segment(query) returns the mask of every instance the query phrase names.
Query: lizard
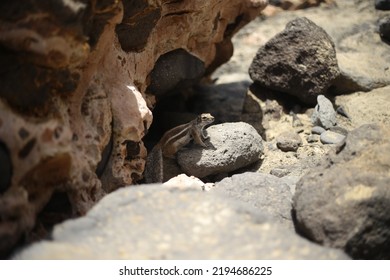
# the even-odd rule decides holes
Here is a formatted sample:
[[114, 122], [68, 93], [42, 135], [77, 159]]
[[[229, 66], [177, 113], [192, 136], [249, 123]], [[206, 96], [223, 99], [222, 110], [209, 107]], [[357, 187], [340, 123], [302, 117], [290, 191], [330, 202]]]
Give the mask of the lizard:
[[148, 155], [146, 160], [145, 175], [145, 179], [146, 183], [158, 183], [163, 181], [163, 164], [164, 158], [170, 158], [174, 159], [178, 151], [185, 146], [192, 140], [197, 144], [203, 147], [208, 147], [205, 141], [209, 138], [204, 133], [204, 127], [214, 122], [214, 117], [208, 113], [202, 113], [195, 119], [188, 123], [177, 126], [165, 132], [160, 141], [156, 144]]

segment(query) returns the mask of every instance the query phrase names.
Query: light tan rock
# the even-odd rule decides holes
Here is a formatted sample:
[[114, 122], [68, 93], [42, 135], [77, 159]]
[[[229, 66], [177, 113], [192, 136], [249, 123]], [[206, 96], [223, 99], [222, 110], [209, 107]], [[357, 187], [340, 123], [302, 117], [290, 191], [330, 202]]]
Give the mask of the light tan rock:
[[344, 127], [351, 129], [356, 128], [364, 124], [375, 123], [379, 123], [390, 126], [390, 111], [389, 113], [390, 101], [389, 95], [390, 91], [390, 86], [388, 86], [372, 90], [369, 92], [357, 92], [352, 94], [337, 96], [335, 102], [337, 106], [342, 106], [350, 118], [349, 120], [344, 117], [338, 117], [339, 120]]
[[[151, 107], [155, 104], [155, 96], [144, 94], [149, 82], [148, 77], [159, 57], [168, 52], [179, 49], [183, 49], [203, 62], [208, 73], [230, 58], [231, 36], [239, 29], [255, 17], [267, 4], [267, 0], [202, 1], [168, 1], [164, 0], [138, 1], [122, 1], [112, 0], [84, 3], [61, 0], [50, 6], [47, 2], [31, 3], [20, 8], [16, 2], [5, 3], [10, 7], [0, 13], [0, 65], [2, 70], [0, 76], [0, 144], [11, 169], [5, 176], [11, 179], [2, 181], [0, 197], [4, 212], [18, 205], [24, 209], [34, 209], [29, 216], [18, 215], [13, 222], [13, 230], [6, 232], [2, 231], [3, 219], [0, 223], [0, 239], [12, 235], [13, 239], [0, 244], [0, 255], [6, 253], [24, 232], [29, 231], [34, 223], [36, 215], [57, 191], [65, 192], [69, 199], [73, 213], [77, 215], [86, 213], [104, 194], [126, 185], [130, 185], [142, 178], [146, 151], [142, 140], [152, 121]], [[24, 193], [15, 203], [14, 193]]]

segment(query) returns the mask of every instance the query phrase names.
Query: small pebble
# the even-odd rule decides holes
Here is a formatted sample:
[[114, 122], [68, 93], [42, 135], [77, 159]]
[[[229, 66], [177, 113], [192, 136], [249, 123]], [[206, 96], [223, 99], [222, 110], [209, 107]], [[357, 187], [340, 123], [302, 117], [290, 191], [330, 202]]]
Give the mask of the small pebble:
[[317, 135], [311, 135], [306, 138], [308, 143], [314, 143], [319, 141], [319, 136]]
[[319, 126], [314, 126], [311, 131], [313, 133], [311, 134], [316, 134], [320, 135], [327, 130], [325, 130], [325, 129]]
[[280, 168], [275, 168], [270, 171], [270, 174], [275, 176], [281, 178], [289, 174], [290, 172], [289, 170]]
[[341, 134], [345, 136], [349, 135], [348, 134], [348, 130], [345, 129], [345, 128], [338, 126], [333, 126], [335, 127], [331, 127], [329, 130], [333, 132], [337, 132], [335, 133]]
[[317, 96], [317, 104], [311, 117], [311, 120], [314, 126], [315, 125], [320, 126], [327, 129], [335, 125], [336, 125], [336, 112], [333, 107], [333, 105], [329, 99], [322, 95], [318, 95], [320, 96]]
[[292, 151], [297, 151], [300, 145], [301, 147], [302, 143], [302, 140], [298, 134], [294, 132], [290, 131], [286, 131], [282, 133], [276, 138], [276, 144], [279, 149], [285, 152]]
[[320, 141], [324, 144], [337, 144], [341, 142], [345, 139], [345, 136], [341, 134], [331, 131], [326, 131], [322, 133], [320, 137]]

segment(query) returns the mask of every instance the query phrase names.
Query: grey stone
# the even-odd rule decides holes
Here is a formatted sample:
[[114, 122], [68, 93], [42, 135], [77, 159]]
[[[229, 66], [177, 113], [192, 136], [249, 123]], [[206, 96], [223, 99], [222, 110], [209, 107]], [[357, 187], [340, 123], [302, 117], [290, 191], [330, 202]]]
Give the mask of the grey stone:
[[345, 138], [345, 136], [341, 134], [331, 131], [324, 131], [320, 136], [320, 141], [324, 144], [337, 144], [342, 142]]
[[[336, 31], [338, 27], [333, 27], [338, 34], [334, 37], [337, 48], [337, 58], [341, 74], [332, 87], [332, 92], [338, 94], [350, 93], [360, 91], [368, 92], [374, 89], [383, 87], [390, 84], [390, 77], [388, 67], [388, 61], [390, 61], [390, 54], [387, 44], [383, 43], [381, 36], [378, 36], [378, 16], [375, 10], [370, 10], [374, 7], [368, 7], [359, 11], [359, 15], [364, 15], [364, 18], [357, 16], [350, 17], [348, 21], [348, 29], [340, 29]], [[351, 16], [355, 12], [350, 9]]]
[[143, 186], [123, 188], [106, 196], [84, 217], [68, 221], [55, 227], [51, 240], [36, 243], [14, 255], [14, 259], [124, 259], [128, 260], [169, 259], [309, 259], [344, 259], [348, 258], [342, 251], [319, 246], [302, 238], [281, 226], [271, 223], [268, 217], [250, 205], [214, 191], [202, 192], [191, 189], [165, 188], [160, 185]]
[[390, 10], [390, 0], [375, 0], [375, 8], [379, 10]]
[[216, 184], [216, 188], [212, 191], [226, 193], [231, 197], [249, 204], [259, 209], [262, 214], [272, 217], [272, 221], [283, 225], [290, 229], [293, 229], [293, 225], [291, 213], [292, 207], [292, 194], [288, 185], [281, 179], [275, 176], [268, 174], [253, 172], [246, 172], [246, 173], [234, 175], [232, 177], [226, 178]]
[[337, 126], [331, 127], [329, 128], [329, 132], [330, 131], [346, 136], [348, 135], [348, 130], [342, 127], [335, 125]]
[[390, 182], [390, 131], [387, 127], [376, 125], [365, 125], [348, 133], [346, 141], [319, 166], [313, 169], [298, 182], [294, 199], [294, 207], [297, 221], [296, 225], [299, 231], [308, 238], [326, 246], [342, 248], [354, 258], [363, 259], [390, 259], [390, 194], [389, 190]]
[[270, 174], [275, 176], [281, 178], [289, 174], [291, 172], [287, 169], [281, 168], [273, 168], [270, 172]]
[[313, 135], [314, 134], [318, 134], [319, 135], [326, 131], [323, 127], [318, 126], [314, 126], [311, 131]]
[[225, 123], [211, 126], [206, 129], [207, 133], [210, 138], [208, 142], [209, 148], [205, 148], [195, 145], [188, 149], [183, 149], [178, 152], [177, 157], [179, 165], [184, 172], [195, 176], [201, 178], [211, 175], [233, 171], [246, 166], [259, 160], [263, 152], [262, 138], [252, 126], [246, 123], [240, 122], [235, 123]]
[[306, 138], [308, 143], [315, 143], [319, 141], [320, 139], [318, 138], [321, 138], [317, 135], [310, 135]]
[[285, 152], [292, 151], [297, 151], [300, 145], [301, 147], [302, 143], [302, 140], [298, 134], [292, 131], [285, 131], [280, 134], [276, 139], [276, 144], [279, 149]]
[[322, 95], [317, 96], [317, 104], [312, 115], [311, 120], [313, 124], [313, 125], [320, 126], [326, 129], [328, 129], [333, 126], [337, 124], [336, 117], [337, 114], [333, 107], [333, 105], [329, 99]]
[[334, 44], [328, 34], [320, 27], [307, 18], [303, 17], [290, 21], [286, 26], [285, 30], [278, 34], [259, 49], [249, 69], [249, 73], [252, 80], [262, 86], [275, 90], [288, 93], [297, 97], [303, 101], [310, 104], [314, 104], [317, 96], [324, 93], [338, 76], [339, 72]]
[[390, 44], [390, 16], [389, 16], [382, 18], [379, 22], [379, 32], [381, 37], [383, 41], [388, 42], [386, 43]]
[[[239, 32], [233, 39], [235, 47], [234, 54], [230, 61], [218, 69], [215, 74], [216, 78], [220, 73], [230, 73], [239, 71], [245, 73], [249, 67], [248, 61], [252, 60], [254, 55], [259, 48], [259, 42], [266, 42], [271, 39], [284, 29], [286, 24], [297, 17], [307, 17], [325, 30], [330, 36], [336, 47], [337, 62], [341, 75], [332, 83], [327, 92], [338, 94], [360, 91], [368, 91], [390, 85], [389, 65], [390, 57], [389, 47], [378, 35], [378, 17], [387, 14], [377, 11], [371, 1], [355, 0], [348, 1], [336, 1], [337, 5], [330, 6], [324, 5], [314, 9], [307, 9], [285, 13], [280, 13], [265, 19], [260, 17], [250, 23]], [[274, 61], [279, 63], [283, 56], [275, 51]], [[259, 64], [263, 60], [268, 62], [269, 58], [259, 56]], [[289, 46], [290, 42], [286, 42], [286, 51], [290, 50]], [[307, 41], [303, 39], [302, 44]]]

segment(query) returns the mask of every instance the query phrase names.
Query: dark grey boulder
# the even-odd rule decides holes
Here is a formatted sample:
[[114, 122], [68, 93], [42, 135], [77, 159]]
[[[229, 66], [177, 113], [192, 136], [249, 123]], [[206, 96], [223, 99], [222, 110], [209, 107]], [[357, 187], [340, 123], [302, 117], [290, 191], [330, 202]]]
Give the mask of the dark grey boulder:
[[328, 34], [320, 27], [307, 18], [303, 17], [291, 21], [287, 24], [285, 30], [278, 34], [259, 49], [249, 69], [249, 73], [252, 80], [262, 86], [293, 95], [305, 102], [311, 104], [315, 104], [317, 96], [326, 92], [333, 82], [339, 75], [339, 71], [334, 43]]
[[390, 10], [390, 0], [375, 0], [375, 8], [379, 10]]

